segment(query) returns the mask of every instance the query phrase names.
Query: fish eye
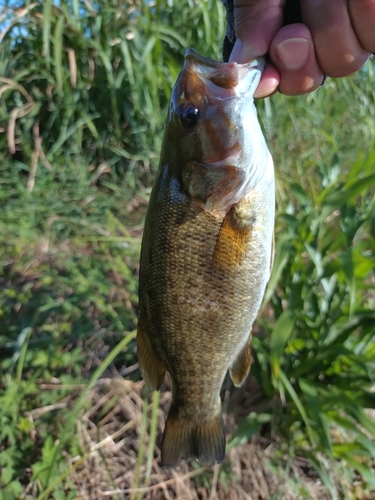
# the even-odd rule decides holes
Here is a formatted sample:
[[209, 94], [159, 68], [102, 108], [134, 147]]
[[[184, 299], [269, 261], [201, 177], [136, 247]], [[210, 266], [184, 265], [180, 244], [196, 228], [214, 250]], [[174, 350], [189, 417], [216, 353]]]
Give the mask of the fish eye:
[[199, 110], [195, 105], [191, 104], [187, 104], [181, 108], [179, 113], [181, 122], [183, 126], [187, 128], [195, 126], [198, 121], [200, 112], [199, 111]]

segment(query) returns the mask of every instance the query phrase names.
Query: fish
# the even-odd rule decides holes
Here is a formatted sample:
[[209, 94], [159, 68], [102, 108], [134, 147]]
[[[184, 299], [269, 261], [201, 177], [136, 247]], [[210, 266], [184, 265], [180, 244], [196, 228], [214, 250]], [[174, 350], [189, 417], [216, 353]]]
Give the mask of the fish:
[[139, 280], [139, 315], [136, 340], [140, 371], [147, 385], [158, 391], [167, 371], [171, 377], [172, 400], [163, 435], [161, 447], [161, 465], [168, 467], [178, 466], [181, 460], [198, 459], [201, 463], [212, 465], [224, 460], [226, 441], [220, 392], [228, 370], [234, 386], [240, 386], [248, 375], [251, 363], [251, 330], [260, 308], [272, 267], [275, 206], [275, 186], [273, 161], [259, 123], [253, 97], [265, 64], [264, 59], [256, 59], [247, 64], [225, 63], [205, 58], [192, 49], [187, 49], [183, 67], [172, 91], [158, 169], [147, 209], [141, 250]]

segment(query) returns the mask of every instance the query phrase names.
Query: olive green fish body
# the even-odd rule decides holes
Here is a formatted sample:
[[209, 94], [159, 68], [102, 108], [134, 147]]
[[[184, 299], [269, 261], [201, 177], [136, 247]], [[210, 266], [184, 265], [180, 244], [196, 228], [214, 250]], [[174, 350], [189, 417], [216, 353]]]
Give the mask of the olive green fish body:
[[[166, 465], [176, 465], [182, 457], [195, 457], [208, 464], [222, 461], [225, 450], [225, 435], [221, 417], [220, 390], [228, 369], [235, 384], [240, 386], [249, 371], [251, 359], [250, 350], [251, 328], [259, 309], [271, 269], [274, 214], [274, 184], [272, 160], [263, 140], [256, 147], [263, 150], [258, 167], [248, 149], [253, 146], [252, 135], [242, 130], [246, 125], [242, 120], [256, 112], [244, 102], [246, 89], [239, 96], [232, 91], [238, 84], [237, 66], [209, 61], [210, 74], [195, 80], [194, 64], [205, 70], [206, 60], [188, 51], [187, 63], [174, 90], [159, 169], [150, 199], [143, 237], [140, 274], [140, 314], [137, 338], [139, 361], [144, 378], [149, 385], [158, 390], [166, 370], [171, 374], [173, 399], [164, 434], [162, 449], [162, 462]], [[176, 109], [186, 110], [186, 101], [197, 106], [201, 128], [195, 123], [176, 124]], [[209, 91], [220, 95], [218, 100], [209, 101]], [[246, 116], [238, 103], [241, 98], [247, 112]], [[186, 114], [195, 122], [194, 111]], [[252, 106], [252, 94], [247, 97]], [[253, 135], [259, 134], [259, 124]]]

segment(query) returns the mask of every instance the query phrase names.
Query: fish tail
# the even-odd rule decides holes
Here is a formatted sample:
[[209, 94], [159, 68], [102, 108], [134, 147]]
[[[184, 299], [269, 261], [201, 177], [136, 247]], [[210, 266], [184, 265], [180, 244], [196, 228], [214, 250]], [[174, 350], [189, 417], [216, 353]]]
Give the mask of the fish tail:
[[167, 467], [172, 467], [178, 465], [182, 457], [186, 460], [190, 458], [196, 458], [202, 463], [212, 465], [223, 461], [225, 454], [225, 446], [226, 442], [224, 422], [220, 413], [210, 420], [199, 423], [194, 422], [184, 419], [179, 416], [178, 407], [172, 404], [167, 420], [163, 436], [161, 451], [161, 458], [162, 466]]

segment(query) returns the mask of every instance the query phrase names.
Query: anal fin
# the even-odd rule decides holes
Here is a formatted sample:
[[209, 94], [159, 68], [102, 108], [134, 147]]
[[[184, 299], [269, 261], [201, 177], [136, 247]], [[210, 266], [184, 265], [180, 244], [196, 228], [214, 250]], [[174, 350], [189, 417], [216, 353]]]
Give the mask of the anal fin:
[[149, 337], [144, 327], [141, 316], [140, 317], [138, 323], [137, 334], [136, 338], [138, 359], [141, 372], [144, 379], [147, 385], [156, 390], [158, 390], [163, 382], [166, 370], [164, 365], [155, 351], [152, 345]]
[[203, 464], [213, 465], [216, 463], [221, 463], [224, 458], [226, 441], [225, 434], [225, 429], [221, 413], [217, 414], [207, 421], [203, 421], [199, 423], [185, 420], [179, 416], [178, 407], [172, 403], [168, 416], [163, 436], [161, 451], [161, 458], [162, 466], [167, 467], [178, 466], [183, 457], [186, 461], [190, 458], [196, 458]]
[[230, 366], [229, 372], [233, 383], [236, 387], [240, 387], [244, 382], [249, 373], [251, 365], [252, 360], [251, 349], [251, 331], [247, 342], [239, 354], [231, 367]]

